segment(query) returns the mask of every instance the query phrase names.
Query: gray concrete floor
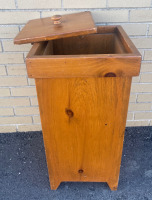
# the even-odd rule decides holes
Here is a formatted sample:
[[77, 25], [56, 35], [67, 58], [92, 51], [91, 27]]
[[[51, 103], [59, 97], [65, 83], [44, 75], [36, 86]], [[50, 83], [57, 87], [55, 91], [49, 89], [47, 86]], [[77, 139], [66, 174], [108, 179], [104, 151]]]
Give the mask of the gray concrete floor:
[[49, 182], [42, 136], [42, 132], [16, 133], [10, 133], [0, 134], [0, 151], [1, 155], [0, 160], [0, 200], [122, 200], [152, 200], [152, 127], [134, 127], [126, 129], [124, 146], [122, 160], [118, 191], [111, 191], [106, 183], [61, 183], [60, 187], [55, 191], [50, 191]]

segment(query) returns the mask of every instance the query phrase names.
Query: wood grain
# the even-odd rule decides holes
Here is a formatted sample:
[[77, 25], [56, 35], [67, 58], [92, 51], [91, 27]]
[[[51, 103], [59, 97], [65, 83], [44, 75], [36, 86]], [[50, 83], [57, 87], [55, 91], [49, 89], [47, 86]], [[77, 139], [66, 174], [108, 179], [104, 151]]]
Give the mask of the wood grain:
[[[99, 54], [110, 54], [115, 53], [114, 50], [114, 35], [113, 33], [109, 34], [111, 33], [107, 34], [94, 34], [82, 36], [66, 38], [55, 40], [53, 42], [54, 55], [72, 55]], [[125, 54], [125, 51], [124, 52]]]
[[83, 77], [102, 77], [106, 76], [107, 73], [112, 73], [117, 74], [115, 75], [119, 77], [126, 76], [135, 76], [139, 75], [140, 67], [140, 57], [136, 57], [136, 58], [130, 55], [124, 58], [123, 55], [118, 57], [114, 56], [104, 56], [100, 57], [100, 55], [95, 55], [97, 56], [83, 56], [75, 57], [73, 56], [59, 59], [51, 58], [44, 57], [42, 58], [37, 57], [37, 59], [26, 59], [27, 70], [29, 78], [62, 78]]
[[54, 24], [50, 17], [39, 19], [34, 20], [30, 20], [15, 38], [14, 41], [15, 44], [21, 44], [38, 42], [42, 41], [51, 40], [73, 36], [84, 35], [97, 32], [97, 29], [92, 18], [91, 13], [92, 12], [87, 11], [86, 12], [76, 13], [72, 14], [62, 15], [62, 23], [58, 25], [54, 25]]
[[[115, 78], [89, 78], [53, 79], [36, 79], [36, 85], [40, 110], [43, 134], [50, 180], [51, 188], [56, 189], [62, 181], [80, 181], [107, 182], [113, 191], [117, 188], [123, 143], [129, 97], [131, 81], [131, 78], [113, 77]], [[73, 115], [68, 115], [67, 110], [71, 111]]]
[[[140, 54], [128, 37], [124, 32], [120, 26], [107, 26], [107, 30], [105, 27], [98, 27], [98, 31], [97, 34], [67, 38], [57, 40], [50, 42], [46, 45], [42, 43], [38, 44], [34, 44], [33, 47], [27, 57], [26, 60], [28, 75], [31, 78], [61, 78], [84, 77], [103, 77], [107, 75], [105, 74], [112, 73], [118, 77], [127, 76], [135, 76], [139, 75], [140, 70], [141, 58]], [[39, 46], [41, 46], [42, 45], [44, 49], [42, 54], [39, 49], [43, 49]]]

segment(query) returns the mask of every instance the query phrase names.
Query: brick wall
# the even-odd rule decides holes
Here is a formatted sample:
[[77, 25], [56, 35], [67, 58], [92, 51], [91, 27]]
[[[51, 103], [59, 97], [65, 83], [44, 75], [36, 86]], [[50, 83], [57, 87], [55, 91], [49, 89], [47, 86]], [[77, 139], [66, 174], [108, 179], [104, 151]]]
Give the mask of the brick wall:
[[13, 39], [28, 20], [43, 17], [47, 17], [56, 14], [62, 14], [74, 12], [78, 12], [86, 10], [90, 10], [97, 25], [101, 25], [118, 24], [122, 25], [125, 30], [141, 53], [142, 55], [142, 64], [140, 76], [133, 78], [128, 116], [127, 126], [147, 126], [152, 125], [152, 0], [85, 0], [4, 0], [0, 0], [0, 132], [32, 131], [41, 129], [38, 106], [37, 101], [34, 80], [27, 78], [26, 70], [24, 62], [27, 53], [31, 47], [30, 44], [18, 46], [13, 44]]

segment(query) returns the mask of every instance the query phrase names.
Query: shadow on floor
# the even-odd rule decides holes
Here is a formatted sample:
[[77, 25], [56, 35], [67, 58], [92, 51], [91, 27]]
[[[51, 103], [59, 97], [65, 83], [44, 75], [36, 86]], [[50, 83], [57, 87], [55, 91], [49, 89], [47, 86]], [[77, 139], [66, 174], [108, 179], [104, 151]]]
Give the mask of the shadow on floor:
[[132, 127], [126, 129], [124, 146], [122, 160], [118, 190], [112, 192], [106, 183], [61, 183], [60, 187], [55, 191], [50, 191], [49, 182], [44, 150], [42, 134], [41, 132], [15, 133], [10, 133], [0, 134], [0, 145], [1, 149], [0, 151], [1, 155], [0, 159], [0, 199], [3, 200], [122, 200], [152, 200], [152, 127]]

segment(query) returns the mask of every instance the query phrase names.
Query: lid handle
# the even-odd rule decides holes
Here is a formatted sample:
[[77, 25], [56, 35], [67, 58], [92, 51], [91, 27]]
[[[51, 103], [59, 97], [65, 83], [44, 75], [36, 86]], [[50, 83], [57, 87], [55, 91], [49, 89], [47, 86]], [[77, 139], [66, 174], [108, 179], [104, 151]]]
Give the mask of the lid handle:
[[61, 24], [61, 20], [62, 16], [60, 15], [55, 15], [51, 17], [52, 20], [54, 24]]

